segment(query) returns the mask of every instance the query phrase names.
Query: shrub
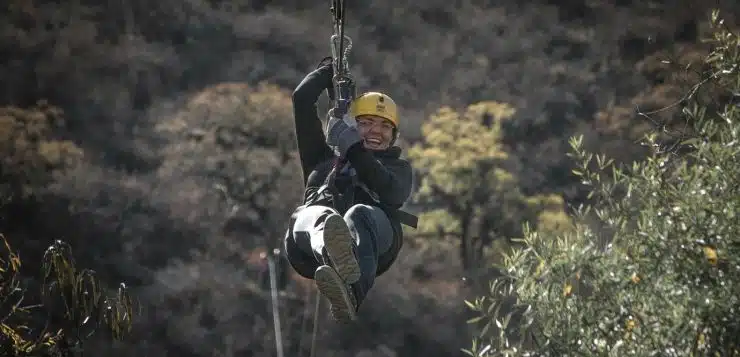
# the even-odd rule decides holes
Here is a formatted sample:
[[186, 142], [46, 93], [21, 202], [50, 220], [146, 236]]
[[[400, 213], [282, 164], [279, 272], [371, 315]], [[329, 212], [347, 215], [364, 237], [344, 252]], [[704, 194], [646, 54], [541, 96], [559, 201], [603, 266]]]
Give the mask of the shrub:
[[[40, 291], [33, 292], [26, 285], [20, 271], [21, 260], [17, 253], [13, 251], [4, 236], [0, 235], [0, 302], [0, 350], [3, 356], [68, 356], [81, 351], [83, 342], [96, 333], [101, 332], [117, 340], [124, 338], [130, 331], [132, 319], [134, 318], [134, 306], [125, 286], [122, 283], [115, 297], [108, 297], [92, 271], [76, 267], [69, 246], [63, 242], [57, 241], [47, 249], [42, 263], [43, 273]], [[37, 300], [39, 304], [31, 304]]]
[[42, 101], [32, 108], [4, 107], [0, 108], [0, 155], [2, 159], [0, 170], [0, 198], [27, 198], [36, 194], [38, 190], [51, 182], [58, 175], [75, 163], [81, 158], [82, 152], [75, 144], [69, 141], [56, 139], [53, 135], [55, 128], [63, 124], [63, 113], [58, 108], [51, 106]]
[[[740, 174], [738, 142], [740, 135], [740, 110], [737, 101], [740, 90], [740, 36], [722, 27], [715, 11], [711, 19], [715, 33], [711, 41], [712, 49], [705, 59], [705, 79], [682, 108], [691, 131], [677, 144], [666, 145], [653, 134], [647, 135], [644, 144], [651, 150], [647, 158], [628, 167], [616, 167], [606, 156], [584, 152], [579, 138], [572, 138], [573, 155], [580, 164], [575, 173], [582, 178], [584, 184], [593, 186], [594, 205], [578, 210], [575, 231], [557, 235], [527, 231], [522, 240], [524, 248], [508, 254], [502, 268], [507, 274], [491, 284], [490, 296], [481, 297], [468, 304], [480, 315], [474, 321], [483, 324], [469, 354], [479, 356], [740, 356], [740, 323], [737, 316], [740, 311], [740, 227], [737, 220], [740, 203]], [[501, 301], [516, 299], [516, 313], [498, 313]], [[702, 101], [707, 90], [714, 94], [714, 104]], [[587, 225], [589, 217], [597, 219], [599, 226]]]

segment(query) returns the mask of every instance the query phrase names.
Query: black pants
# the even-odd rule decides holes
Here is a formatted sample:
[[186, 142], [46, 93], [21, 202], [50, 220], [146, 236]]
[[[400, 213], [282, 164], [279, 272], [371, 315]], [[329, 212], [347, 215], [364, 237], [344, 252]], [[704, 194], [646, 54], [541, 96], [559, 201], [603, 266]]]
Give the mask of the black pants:
[[[351, 207], [343, 217], [355, 241], [357, 248], [357, 256], [361, 271], [360, 281], [351, 285], [359, 304], [373, 285], [375, 280], [379, 256], [387, 252], [391, 247], [393, 239], [393, 230], [390, 222], [384, 211], [377, 207], [359, 204]], [[337, 213], [333, 208], [324, 206], [310, 206], [302, 209], [296, 213], [291, 235], [299, 251], [287, 250], [288, 259], [292, 262], [308, 259], [315, 259], [308, 265], [324, 265], [322, 252], [324, 244], [322, 237], [323, 223], [330, 214]]]

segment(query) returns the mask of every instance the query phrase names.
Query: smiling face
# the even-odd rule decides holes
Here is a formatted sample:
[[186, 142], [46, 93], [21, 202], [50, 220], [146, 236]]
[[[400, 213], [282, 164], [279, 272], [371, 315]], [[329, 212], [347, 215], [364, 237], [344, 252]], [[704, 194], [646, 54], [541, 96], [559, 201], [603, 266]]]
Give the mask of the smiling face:
[[389, 148], [393, 139], [394, 127], [390, 121], [381, 117], [373, 115], [361, 115], [356, 118], [357, 125], [360, 136], [364, 139], [364, 147], [370, 150], [384, 150]]

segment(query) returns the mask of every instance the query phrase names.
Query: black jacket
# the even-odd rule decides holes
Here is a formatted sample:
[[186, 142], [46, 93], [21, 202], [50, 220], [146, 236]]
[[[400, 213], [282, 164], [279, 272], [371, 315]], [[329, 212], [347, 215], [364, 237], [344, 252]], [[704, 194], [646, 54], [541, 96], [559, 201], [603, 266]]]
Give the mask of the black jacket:
[[[365, 149], [362, 143], [357, 143], [349, 149], [346, 156], [350, 165], [356, 172], [358, 181], [365, 185], [370, 192], [354, 184], [348, 176], [338, 174], [335, 182], [337, 190], [344, 196], [354, 197], [352, 204], [365, 204], [379, 207], [385, 211], [391, 222], [394, 233], [392, 247], [388, 252], [379, 258], [377, 275], [384, 273], [395, 260], [403, 244], [403, 236], [401, 226], [401, 218], [408, 214], [398, 211], [409, 197], [412, 191], [413, 173], [410, 163], [400, 157], [401, 149], [395, 146], [383, 151], [372, 151]], [[327, 145], [322, 123], [318, 115], [316, 103], [322, 92], [332, 88], [332, 67], [325, 65], [309, 73], [295, 89], [292, 96], [296, 136], [305, 188], [303, 205], [322, 204], [316, 197], [316, 193], [323, 185], [333, 166], [334, 158], [332, 151]], [[351, 204], [347, 204], [339, 213], [344, 214]], [[312, 269], [308, 274], [311, 278], [314, 272]]]

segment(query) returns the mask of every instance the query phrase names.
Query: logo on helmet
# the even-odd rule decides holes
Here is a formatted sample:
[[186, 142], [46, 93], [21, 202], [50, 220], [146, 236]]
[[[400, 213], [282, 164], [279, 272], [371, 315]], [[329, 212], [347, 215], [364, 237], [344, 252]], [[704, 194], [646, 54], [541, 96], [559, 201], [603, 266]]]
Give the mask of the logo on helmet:
[[384, 103], [384, 95], [383, 97], [382, 95], [378, 97], [378, 101], [376, 105], [376, 109], [379, 113], [383, 113], [386, 111], [386, 107]]

